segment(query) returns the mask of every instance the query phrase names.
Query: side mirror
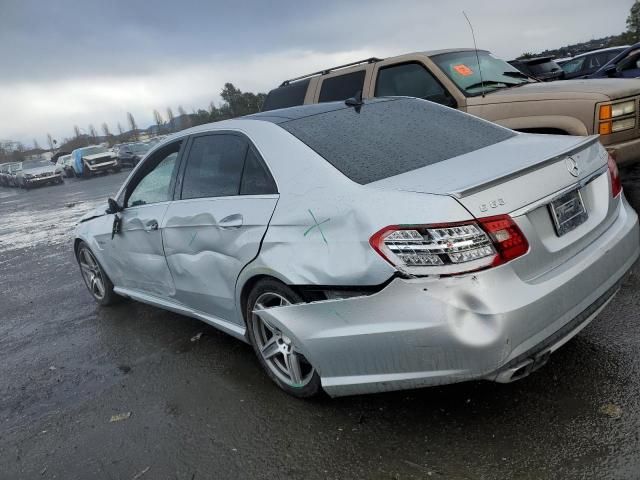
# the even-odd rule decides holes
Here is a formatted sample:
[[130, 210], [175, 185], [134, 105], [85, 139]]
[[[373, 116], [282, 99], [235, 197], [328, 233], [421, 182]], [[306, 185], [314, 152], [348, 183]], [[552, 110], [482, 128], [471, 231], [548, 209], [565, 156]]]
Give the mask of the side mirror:
[[108, 198], [108, 208], [106, 211], [107, 214], [114, 214], [122, 211], [123, 207], [119, 205], [117, 201], [112, 198]]
[[616, 65], [609, 65], [604, 68], [604, 73], [609, 77], [615, 77], [617, 74], [617, 69]]

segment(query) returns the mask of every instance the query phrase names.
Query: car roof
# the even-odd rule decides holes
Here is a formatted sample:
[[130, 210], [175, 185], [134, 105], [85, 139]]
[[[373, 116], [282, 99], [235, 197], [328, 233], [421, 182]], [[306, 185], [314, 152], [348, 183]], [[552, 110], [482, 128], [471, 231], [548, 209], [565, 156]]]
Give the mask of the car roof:
[[[242, 124], [248, 125], [250, 121], [264, 123], [278, 124], [311, 116], [334, 111], [341, 110], [354, 107], [345, 105], [345, 101], [336, 101], [314, 104], [309, 104], [261, 112], [231, 119], [208, 123], [189, 128], [172, 134], [165, 137], [162, 141], [151, 147], [149, 154], [163, 148], [171, 142], [183, 139], [187, 136], [215, 131], [230, 129], [231, 130], [242, 128]], [[367, 99], [363, 100], [363, 106], [384, 102], [402, 99], [409, 99], [418, 102], [425, 101], [410, 97], [405, 97], [398, 96], [394, 97], [384, 97]]]
[[[258, 120], [265, 121], [277, 124], [286, 122], [324, 113], [350, 108], [354, 108], [345, 104], [345, 101], [336, 101], [314, 104], [310, 104], [271, 110], [241, 117], [236, 120]], [[381, 98], [366, 99], [363, 104], [373, 104], [407, 97], [385, 97]]]
[[533, 65], [542, 63], [555, 61], [553, 56], [544, 56], [542, 57], [536, 57], [517, 59], [509, 61], [508, 63], [518, 62], [527, 65]]
[[[475, 51], [477, 49], [469, 48], [453, 48], [449, 49], [445, 49], [433, 50], [418, 52], [430, 57], [440, 55], [451, 53]], [[476, 51], [480, 52], [488, 53], [488, 50], [479, 49]]]
[[580, 58], [592, 54], [604, 52], [616, 50], [622, 51], [630, 47], [630, 45], [627, 45], [623, 46], [609, 47], [607, 48], [599, 49], [583, 53], [575, 56], [569, 59], [570, 60], [577, 58]]

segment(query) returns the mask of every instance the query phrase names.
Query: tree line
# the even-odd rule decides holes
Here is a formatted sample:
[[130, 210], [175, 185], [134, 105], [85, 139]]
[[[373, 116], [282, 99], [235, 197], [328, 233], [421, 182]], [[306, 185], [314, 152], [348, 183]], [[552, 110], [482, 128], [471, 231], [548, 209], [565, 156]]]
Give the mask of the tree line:
[[597, 39], [593, 39], [589, 41], [570, 45], [554, 49], [543, 51], [537, 54], [530, 52], [523, 53], [518, 59], [523, 59], [537, 57], [550, 57], [557, 58], [570, 57], [598, 49], [634, 44], [640, 42], [640, 0], [636, 0], [631, 8], [626, 21], [627, 30], [618, 35], [614, 35]]
[[[113, 131], [106, 121], [100, 124], [100, 132], [93, 124], [89, 124], [86, 129], [74, 124], [72, 136], [57, 142], [50, 133], [47, 133], [47, 146], [50, 151], [69, 152], [77, 148], [88, 145], [106, 142], [110, 145], [121, 143], [137, 141], [144, 130], [148, 130], [155, 135], [161, 135], [173, 133], [194, 126], [233, 118], [259, 112], [266, 97], [266, 93], [243, 92], [231, 83], [225, 83], [220, 95], [223, 101], [217, 106], [212, 100], [207, 108], [194, 109], [189, 113], [180, 105], [174, 114], [172, 107], [167, 107], [163, 110], [153, 109], [154, 124], [147, 129], [141, 130], [132, 112], [127, 112], [125, 127], [118, 121]], [[28, 148], [21, 142], [10, 140], [0, 140], [0, 162], [23, 160], [26, 155], [45, 152], [34, 138], [32, 148]]]

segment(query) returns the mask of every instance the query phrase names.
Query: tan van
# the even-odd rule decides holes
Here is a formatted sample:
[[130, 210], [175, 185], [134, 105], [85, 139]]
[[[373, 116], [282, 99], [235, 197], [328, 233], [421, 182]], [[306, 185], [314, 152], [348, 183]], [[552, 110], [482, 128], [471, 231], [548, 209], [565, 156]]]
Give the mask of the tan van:
[[600, 134], [602, 142], [621, 165], [640, 161], [640, 128], [639, 119], [640, 79], [596, 79], [546, 82], [538, 82], [528, 77], [504, 61], [495, 57], [489, 51], [468, 49], [451, 49], [415, 53], [383, 59], [373, 58], [321, 71], [286, 81], [270, 92], [264, 104], [263, 111], [305, 104], [342, 100], [352, 97], [361, 92], [363, 98], [386, 96], [410, 96], [425, 99], [456, 108], [513, 129], [524, 132], [581, 135]]

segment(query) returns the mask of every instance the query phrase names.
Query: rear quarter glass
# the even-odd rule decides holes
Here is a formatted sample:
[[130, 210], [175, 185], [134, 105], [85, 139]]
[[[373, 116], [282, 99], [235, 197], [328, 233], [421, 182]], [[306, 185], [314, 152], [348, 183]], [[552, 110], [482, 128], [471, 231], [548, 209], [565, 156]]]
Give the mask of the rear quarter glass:
[[310, 80], [306, 79], [284, 85], [270, 91], [265, 100], [262, 111], [267, 111], [276, 109], [285, 108], [301, 105], [303, 104], [306, 93]]
[[278, 124], [303, 142], [350, 179], [360, 184], [366, 184], [421, 168], [501, 142], [515, 136], [515, 132], [432, 102], [406, 98], [397, 98], [366, 102], [357, 112], [355, 108], [343, 108], [285, 122]]

